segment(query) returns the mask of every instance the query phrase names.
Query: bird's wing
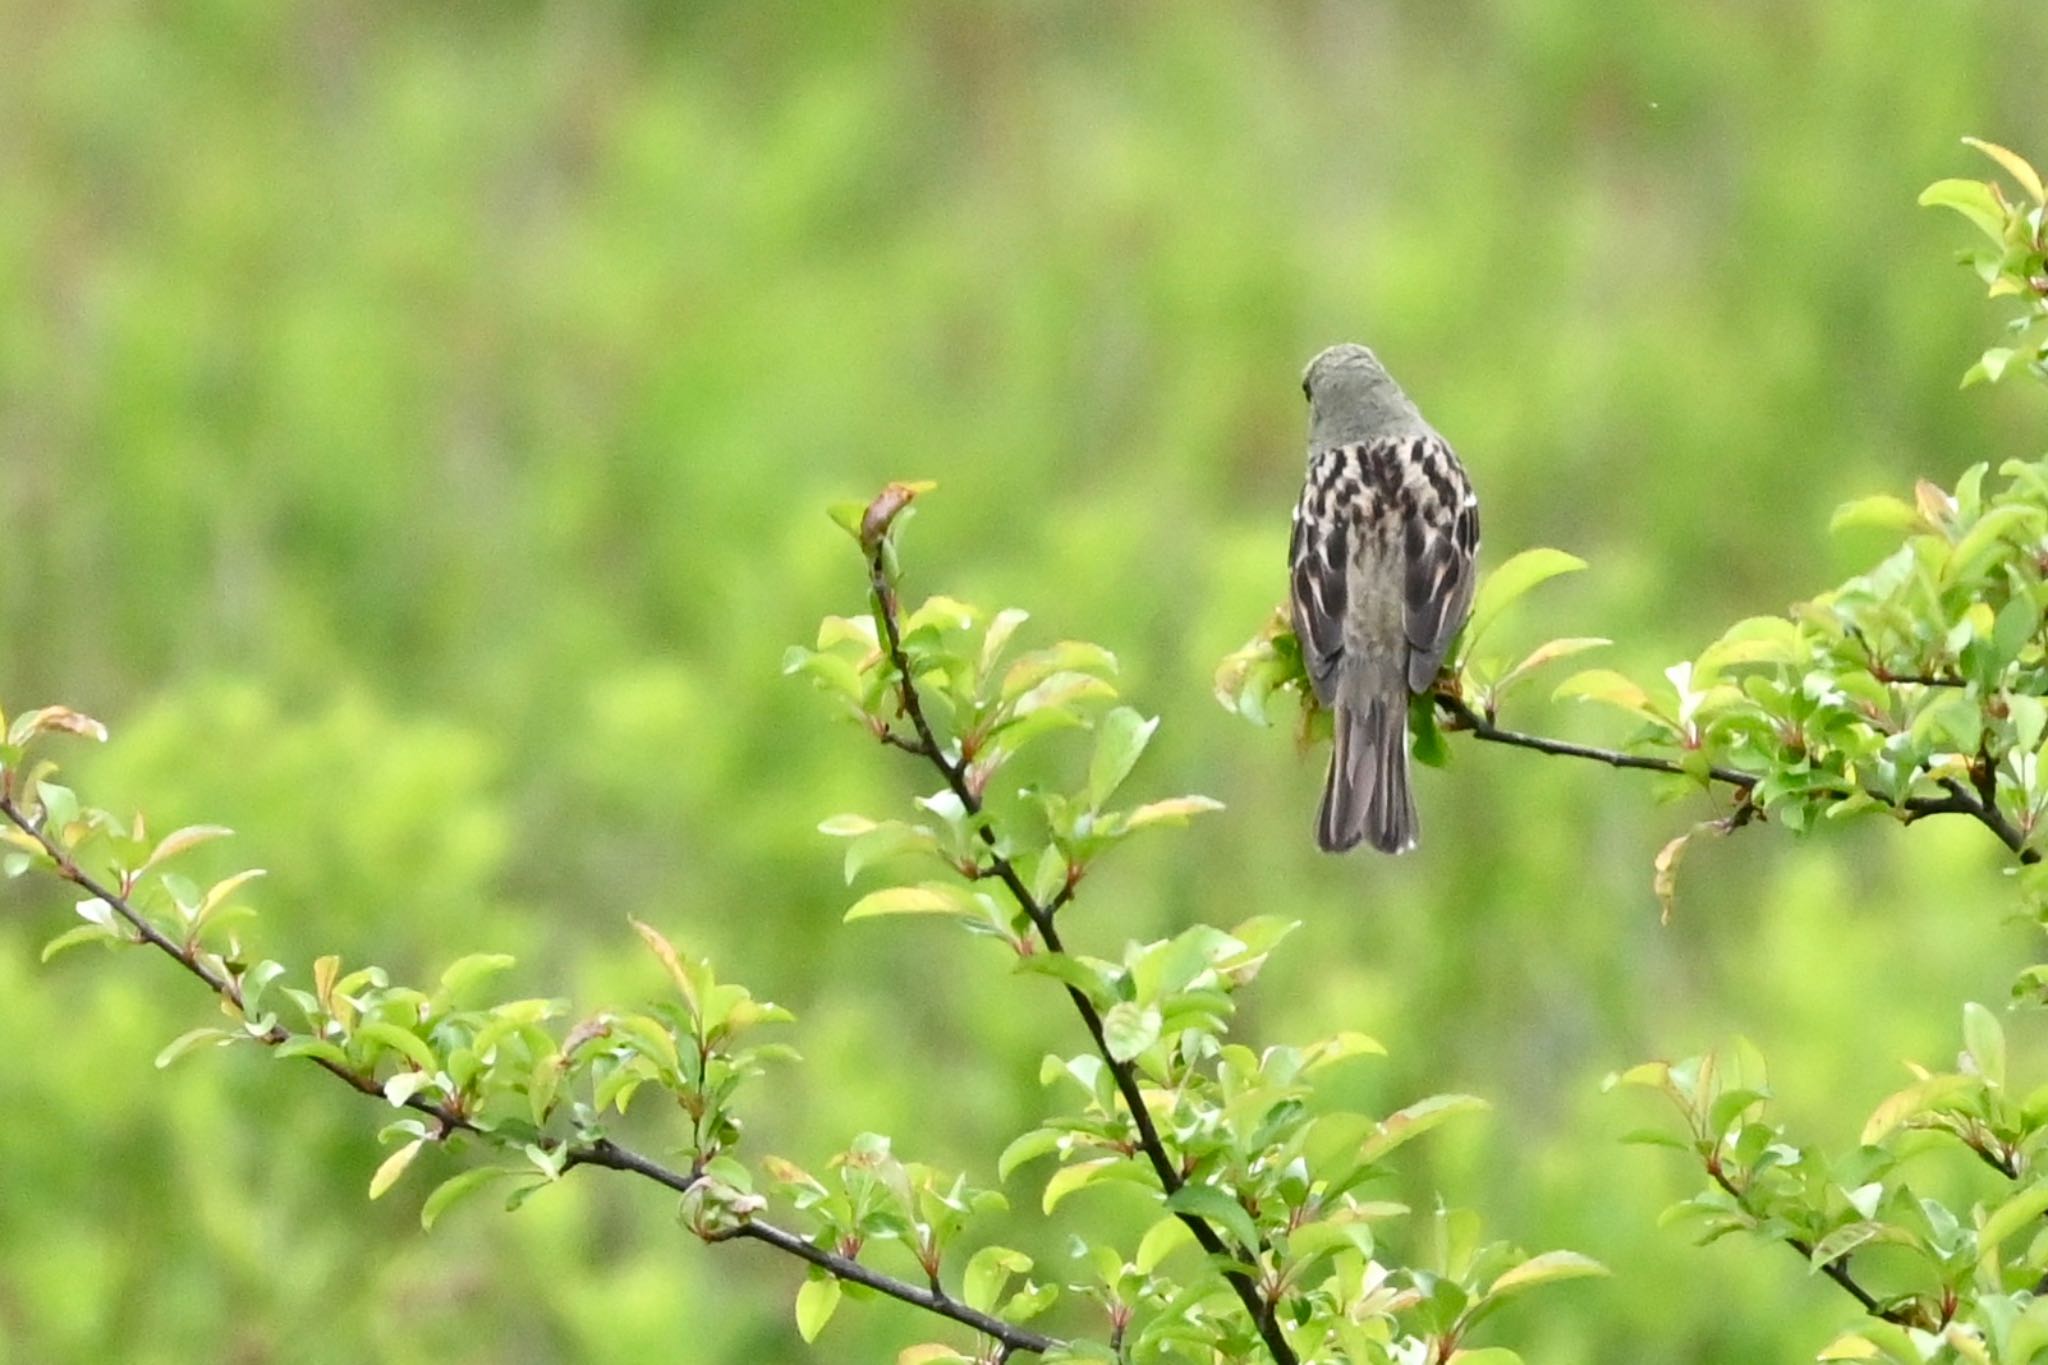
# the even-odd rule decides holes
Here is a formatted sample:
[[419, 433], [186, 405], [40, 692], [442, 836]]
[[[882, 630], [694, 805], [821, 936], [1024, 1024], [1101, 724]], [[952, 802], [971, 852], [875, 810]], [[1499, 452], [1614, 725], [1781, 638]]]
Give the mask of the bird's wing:
[[1411, 693], [1422, 694], [1432, 686], [1451, 642], [1469, 614], [1476, 580], [1475, 564], [1480, 532], [1477, 502], [1458, 459], [1443, 440], [1433, 433], [1416, 440], [1405, 463], [1406, 525], [1405, 629], [1409, 646], [1408, 683]]
[[1326, 706], [1334, 704], [1343, 650], [1353, 509], [1344, 489], [1356, 486], [1355, 469], [1345, 449], [1333, 448], [1318, 452], [1310, 462], [1301, 497], [1294, 512], [1290, 551], [1290, 606], [1294, 626], [1303, 654], [1305, 667], [1318, 699]]

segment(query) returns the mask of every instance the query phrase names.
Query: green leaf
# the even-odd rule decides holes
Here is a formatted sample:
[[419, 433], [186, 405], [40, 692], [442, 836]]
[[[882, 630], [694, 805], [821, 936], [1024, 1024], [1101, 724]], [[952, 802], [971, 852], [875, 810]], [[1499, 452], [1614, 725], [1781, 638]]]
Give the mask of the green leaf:
[[1199, 1217], [1228, 1231], [1239, 1247], [1249, 1256], [1259, 1245], [1260, 1241], [1255, 1224], [1241, 1204], [1227, 1192], [1213, 1185], [1203, 1184], [1184, 1184], [1167, 1201], [1167, 1207], [1177, 1212]]
[[992, 1311], [1009, 1280], [1014, 1276], [1027, 1274], [1034, 1263], [1029, 1255], [1001, 1246], [992, 1245], [981, 1248], [970, 1259], [963, 1274], [962, 1299], [968, 1306], [984, 1312]]
[[906, 1348], [896, 1356], [896, 1365], [975, 1365], [972, 1361], [952, 1347], [937, 1343], [924, 1343]]
[[999, 1180], [1006, 1180], [1017, 1167], [1056, 1151], [1062, 1135], [1057, 1130], [1042, 1128], [1024, 1133], [1007, 1145], [998, 1159], [997, 1171]]
[[1566, 637], [1549, 641], [1535, 649], [1523, 659], [1505, 672], [1491, 688], [1492, 695], [1497, 700], [1504, 698], [1537, 670], [1554, 661], [1611, 644], [1612, 640], [1596, 637]]
[[1408, 728], [1412, 740], [1411, 754], [1414, 761], [1423, 765], [1441, 769], [1450, 766], [1451, 749], [1438, 720], [1434, 695], [1424, 694], [1410, 696], [1408, 706]]
[[155, 1058], [155, 1068], [163, 1069], [182, 1056], [202, 1045], [221, 1046], [235, 1041], [244, 1035], [221, 1028], [205, 1027], [191, 1030], [181, 1035], [163, 1048]]
[[438, 1063], [430, 1047], [421, 1039], [409, 1031], [380, 1020], [363, 1023], [357, 1030], [357, 1036], [376, 1042], [403, 1055], [410, 1062], [424, 1071], [438, 1070]]
[[1202, 795], [1188, 795], [1144, 804], [1130, 811], [1123, 817], [1121, 829], [1127, 832], [1154, 825], [1185, 825], [1192, 816], [1226, 809], [1221, 802]]
[[340, 1047], [329, 1041], [308, 1036], [295, 1036], [278, 1045], [274, 1050], [274, 1055], [281, 1058], [298, 1057], [302, 1056], [315, 1058], [345, 1067], [349, 1065], [347, 1055]]
[[1978, 1248], [1987, 1254], [2005, 1240], [2048, 1212], [2048, 1179], [2044, 1179], [2012, 1196], [1987, 1216], [1978, 1233]]
[[1881, 1360], [1885, 1358], [1885, 1352], [1867, 1337], [1859, 1333], [1850, 1333], [1840, 1337], [1821, 1350], [1816, 1359], [1821, 1362]]
[[1723, 633], [1719, 639], [1702, 652], [1693, 669], [1689, 686], [1701, 691], [1711, 687], [1725, 669], [1749, 664], [1798, 665], [1808, 656], [1809, 648], [1799, 628], [1794, 622], [1782, 617], [1751, 617], [1738, 622]]
[[1015, 702], [1060, 673], [1088, 673], [1115, 674], [1117, 667], [1116, 659], [1108, 650], [1089, 642], [1065, 641], [1051, 647], [1027, 654], [1016, 661], [1006, 673], [1000, 691], [1000, 699], [1007, 704]]
[[164, 862], [193, 847], [213, 839], [230, 836], [233, 831], [222, 825], [193, 825], [176, 830], [159, 841], [146, 860], [134, 873], [137, 878]]
[[1810, 1273], [1818, 1273], [1846, 1256], [1857, 1248], [1873, 1241], [1886, 1239], [1894, 1231], [1884, 1224], [1866, 1219], [1861, 1219], [1838, 1228], [1815, 1244], [1809, 1256]]
[[1186, 1224], [1177, 1216], [1165, 1216], [1155, 1222], [1142, 1237], [1135, 1254], [1133, 1263], [1141, 1274], [1149, 1274], [1179, 1247], [1193, 1244], [1193, 1234]]
[[1944, 582], [1964, 582], [1992, 560], [2001, 545], [2012, 543], [2016, 539], [2030, 539], [2037, 536], [2046, 515], [2040, 508], [2014, 504], [2004, 504], [1990, 508], [1957, 543], [1942, 571]]
[[1576, 1252], [1557, 1250], [1531, 1257], [1498, 1277], [1487, 1290], [1489, 1299], [1497, 1299], [1543, 1284], [1581, 1278], [1605, 1276], [1611, 1273], [1601, 1263]]
[[375, 1200], [389, 1190], [403, 1175], [418, 1155], [426, 1140], [422, 1138], [417, 1138], [394, 1152], [381, 1163], [374, 1174], [369, 1186], [369, 1198]]
[[1959, 387], [1967, 388], [1980, 383], [1999, 383], [2019, 352], [2010, 347], [1990, 347], [1983, 351], [1979, 358], [1964, 374]]
[[1990, 238], [1993, 243], [2003, 246], [2005, 216], [1988, 183], [1958, 179], [1943, 179], [1927, 187], [1918, 198], [1919, 205], [1950, 208], [1966, 217]]
[[1056, 1283], [1035, 1284], [1028, 1282], [1001, 1306], [998, 1315], [1010, 1323], [1021, 1323], [1036, 1317], [1052, 1305], [1058, 1299], [1059, 1287]]
[[901, 633], [907, 637], [926, 627], [963, 630], [971, 627], [977, 611], [970, 605], [943, 595], [934, 595], [921, 604], [902, 622]]
[[799, 646], [793, 646], [785, 653], [782, 670], [785, 675], [801, 673], [808, 675], [821, 690], [841, 696], [857, 710], [861, 709], [865, 691], [861, 675], [853, 662], [839, 654], [814, 652]]
[[1091, 759], [1086, 790], [1089, 809], [1100, 810], [1128, 776], [1160, 724], [1157, 716], [1148, 720], [1131, 707], [1117, 707], [1106, 713], [1098, 724], [1095, 749]]
[[[1113, 698], [1117, 694], [1112, 686], [1097, 675], [1073, 671], [1056, 673], [1015, 700], [1011, 708], [1016, 723], [998, 730], [1006, 748], [1013, 749], [1041, 731], [1034, 727], [1065, 728], [1082, 722], [1070, 710], [1072, 704], [1083, 701]], [[1049, 714], [1058, 718], [1026, 726], [1026, 718]]]
[[1162, 1023], [1160, 1010], [1155, 1006], [1140, 1006], [1130, 1001], [1120, 1001], [1102, 1017], [1105, 1042], [1112, 1058], [1123, 1063], [1134, 1058], [1158, 1041]]
[[438, 1185], [429, 1193], [422, 1205], [420, 1216], [422, 1229], [430, 1231], [442, 1215], [460, 1201], [496, 1180], [516, 1173], [505, 1168], [488, 1166], [474, 1168], [461, 1172]]
[[1978, 1077], [1955, 1075], [1937, 1075], [1920, 1080], [1884, 1100], [1871, 1115], [1859, 1138], [1865, 1147], [1880, 1142], [1912, 1118], [1935, 1109], [1947, 1101], [1980, 1089], [1984, 1082]]
[[841, 1299], [842, 1289], [838, 1280], [823, 1272], [814, 1272], [798, 1292], [795, 1305], [796, 1322], [802, 1339], [807, 1343], [814, 1342], [832, 1317]]
[[107, 925], [96, 923], [86, 923], [72, 928], [54, 937], [45, 944], [41, 951], [40, 960], [46, 963], [59, 954], [80, 943], [95, 941], [111, 943], [118, 943], [124, 941], [121, 935]]
[[1049, 1179], [1042, 1196], [1042, 1211], [1050, 1215], [1061, 1201], [1074, 1192], [1112, 1175], [1121, 1158], [1109, 1157], [1063, 1166]]
[[1997, 666], [2001, 669], [2018, 659], [2040, 626], [2040, 612], [2032, 598], [2023, 593], [2014, 595], [1996, 615], [1992, 638]]
[[1456, 1116], [1487, 1111], [1489, 1105], [1481, 1098], [1464, 1094], [1441, 1094], [1417, 1101], [1388, 1116], [1361, 1146], [1360, 1159], [1366, 1162], [1376, 1162], [1399, 1147]]
[[1556, 549], [1539, 547], [1526, 550], [1512, 557], [1487, 576], [1478, 587], [1464, 637], [1464, 650], [1467, 655], [1499, 617], [1513, 602], [1544, 581], [1563, 574], [1580, 571], [1587, 567], [1586, 562], [1578, 557]]
[[1000, 657], [1017, 628], [1029, 619], [1029, 613], [1019, 608], [1007, 608], [998, 612], [991, 621], [985, 633], [979, 660], [979, 671], [984, 677], [989, 674]]
[[1017, 973], [1043, 975], [1072, 986], [1100, 1006], [1106, 1001], [1111, 985], [1102, 968], [1069, 953], [1034, 952], [1017, 959], [1013, 971]]
[[893, 915], [943, 915], [979, 917], [981, 913], [969, 893], [959, 888], [941, 883], [927, 883], [919, 886], [900, 886], [871, 893], [857, 902], [844, 915], [844, 922]]
[[1602, 702], [1663, 724], [1670, 723], [1654, 707], [1648, 695], [1640, 685], [1616, 671], [1607, 669], [1594, 669], [1581, 672], [1565, 680], [1553, 691], [1553, 700], [1576, 699]]
[[1963, 1007], [1963, 1029], [1966, 1049], [1979, 1075], [1994, 1087], [2003, 1087], [2006, 1071], [2006, 1045], [2002, 1028], [1994, 1015], [1981, 1004], [1970, 1002]]
[[1873, 495], [1842, 504], [1832, 515], [1829, 525], [1831, 533], [1852, 528], [1870, 528], [1899, 532], [1924, 528], [1925, 524], [1917, 508], [1893, 495]]
[[892, 820], [878, 824], [850, 840], [843, 859], [843, 876], [849, 886], [869, 866], [885, 859], [905, 854], [931, 852], [938, 848], [938, 838], [929, 828]]
[[515, 962], [514, 956], [501, 953], [477, 953], [462, 957], [445, 969], [440, 978], [440, 990], [450, 998], [459, 997], [471, 986], [513, 966]]

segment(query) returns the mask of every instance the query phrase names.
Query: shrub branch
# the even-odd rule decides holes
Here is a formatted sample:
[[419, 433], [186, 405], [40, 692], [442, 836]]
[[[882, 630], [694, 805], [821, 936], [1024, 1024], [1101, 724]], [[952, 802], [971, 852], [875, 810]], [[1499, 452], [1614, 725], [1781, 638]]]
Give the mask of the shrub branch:
[[[704, 1236], [705, 1241], [749, 1240], [762, 1243], [826, 1271], [841, 1281], [863, 1285], [879, 1293], [970, 1328], [999, 1344], [1006, 1356], [1019, 1352], [1042, 1354], [1055, 1348], [1059, 1342], [960, 1303], [935, 1285], [927, 1288], [891, 1276], [813, 1243], [792, 1232], [750, 1216], [735, 1225]], [[0, 793], [0, 817], [33, 839], [52, 861], [56, 875], [106, 904], [136, 935], [133, 941], [154, 947], [208, 987], [237, 1018], [245, 1015], [240, 982], [212, 968], [196, 949], [166, 935], [135, 907], [126, 892], [109, 886], [80, 867], [66, 847], [48, 835], [42, 820], [28, 816], [10, 792]], [[565, 1147], [562, 1170], [586, 1165], [640, 1176], [679, 1194], [689, 1193], [704, 1177], [701, 1170], [678, 1171], [604, 1138]], [[413, 1094], [403, 1106], [435, 1119], [442, 1138], [465, 1131], [489, 1142], [492, 1136], [455, 1107]], [[385, 1100], [384, 1090], [375, 1077], [325, 1057], [311, 1056], [311, 1061], [361, 1094]], [[296, 1036], [278, 1023], [251, 1035], [267, 1046], [278, 1047]]]
[[[1596, 762], [1620, 769], [1631, 769], [1698, 778], [1702, 773], [1667, 758], [1598, 747], [1504, 728], [1455, 694], [1440, 690], [1433, 695], [1437, 706], [1453, 723], [1450, 728], [1471, 734], [1475, 739], [1522, 748], [1541, 753]], [[1889, 802], [1910, 821], [1942, 814], [1962, 814], [1978, 821], [2025, 865], [2040, 861], [2041, 851], [2028, 845], [2027, 836], [2005, 816], [1999, 805], [1997, 779], [1987, 759], [1973, 765], [1973, 790], [1952, 778], [1940, 779], [1945, 796], [1920, 796]], [[1707, 779], [1730, 787], [1746, 800], [1761, 779], [1756, 775], [1714, 764], [1703, 771]]]
[[[1926, 1326], [1918, 1316], [1896, 1306], [1887, 1306], [1856, 1279], [1849, 1268], [1850, 1255], [1846, 1253], [1819, 1267], [1820, 1272], [1856, 1301], [1868, 1316], [1906, 1327]], [[1747, 1208], [1747, 1200], [1743, 1192], [1718, 1166], [1709, 1164], [1709, 1176], [1742, 1207]], [[1815, 1247], [1805, 1239], [1788, 1235], [1779, 1239], [1811, 1266]]]
[[[885, 730], [883, 739], [929, 761], [958, 799], [990, 852], [989, 870], [1009, 891], [1051, 954], [1066, 952], [1056, 924], [1056, 912], [1071, 899], [1072, 883], [1050, 902], [1040, 903], [1002, 848], [981, 799], [967, 779], [965, 762], [948, 756], [926, 714], [901, 639], [899, 602], [888, 573], [886, 541], [877, 535], [867, 546], [871, 590], [884, 648], [897, 677], [900, 706], [916, 737], [912, 741]], [[1168, 1198], [1186, 1183], [1145, 1103], [1133, 1065], [1112, 1055], [1100, 1011], [1082, 991], [1070, 985], [1065, 989], [1112, 1077], [1137, 1130], [1138, 1142]], [[1277, 1365], [1295, 1365], [1297, 1358], [1281, 1330], [1276, 1314], [1277, 1302], [1267, 1299], [1252, 1276], [1240, 1267], [1223, 1271]], [[1219, 1233], [1197, 1214], [1175, 1211], [1205, 1253], [1225, 1264], [1240, 1259]], [[1266, 1248], [1262, 1245], [1243, 1249], [1255, 1261]]]

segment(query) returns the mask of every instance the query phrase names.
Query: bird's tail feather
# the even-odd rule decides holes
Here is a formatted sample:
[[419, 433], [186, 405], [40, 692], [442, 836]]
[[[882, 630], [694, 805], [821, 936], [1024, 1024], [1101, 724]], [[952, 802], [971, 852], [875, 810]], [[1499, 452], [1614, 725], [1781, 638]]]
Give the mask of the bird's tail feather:
[[1405, 707], [1398, 698], [1375, 697], [1359, 708], [1341, 704], [1335, 711], [1335, 742], [1315, 831], [1319, 846], [1326, 852], [1344, 852], [1366, 839], [1381, 852], [1399, 854], [1415, 847], [1418, 823], [1409, 787]]

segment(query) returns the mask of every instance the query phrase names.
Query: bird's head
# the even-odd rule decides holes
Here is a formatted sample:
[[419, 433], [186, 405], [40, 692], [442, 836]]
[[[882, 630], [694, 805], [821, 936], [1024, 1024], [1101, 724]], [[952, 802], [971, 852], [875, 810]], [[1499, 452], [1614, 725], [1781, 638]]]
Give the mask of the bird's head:
[[1345, 343], [1325, 348], [1310, 361], [1303, 375], [1302, 387], [1311, 409], [1310, 441], [1316, 447], [1346, 443], [1398, 432], [1421, 421], [1418, 411], [1369, 348], [1353, 343]]

